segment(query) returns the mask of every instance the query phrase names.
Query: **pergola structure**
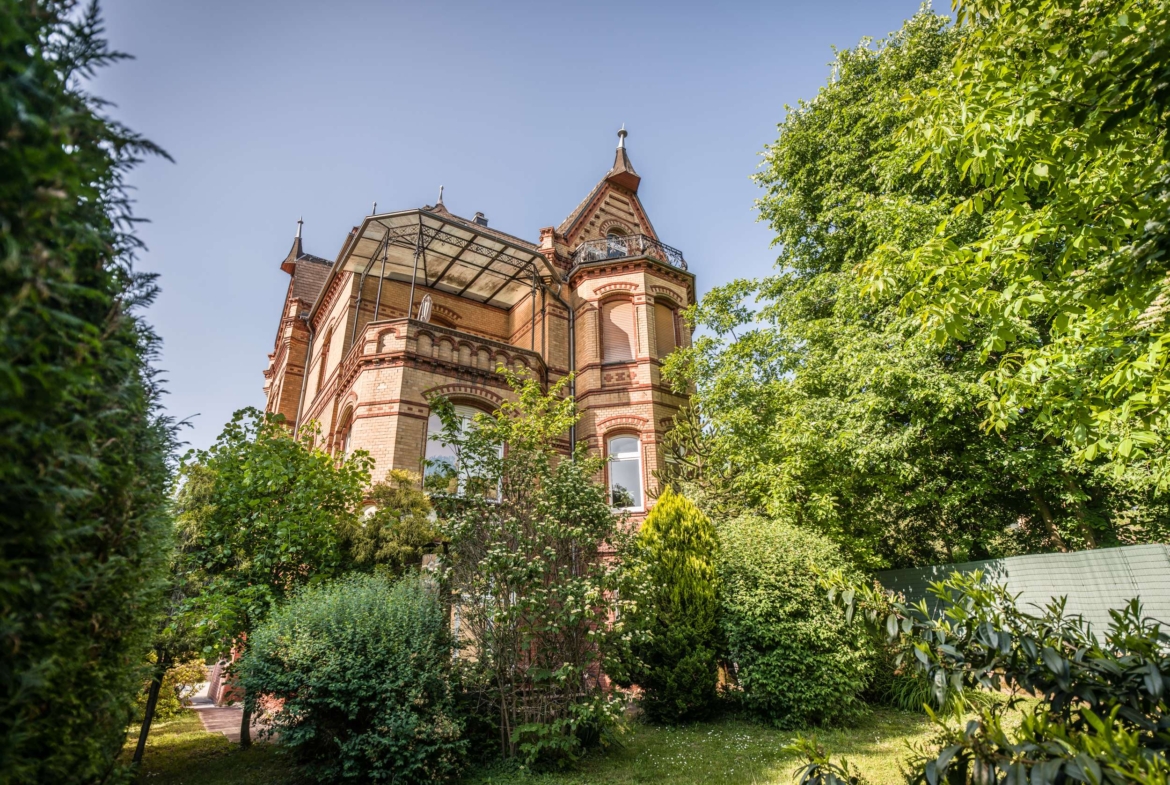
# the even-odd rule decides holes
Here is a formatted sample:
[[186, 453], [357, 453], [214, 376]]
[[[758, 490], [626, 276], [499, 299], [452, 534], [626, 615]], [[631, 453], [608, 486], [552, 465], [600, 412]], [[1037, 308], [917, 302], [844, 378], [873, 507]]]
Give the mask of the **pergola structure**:
[[534, 297], [543, 277], [550, 276], [558, 283], [560, 276], [544, 256], [533, 247], [476, 224], [454, 219], [440, 206], [438, 210], [418, 209], [367, 216], [345, 251], [340, 269], [360, 275], [358, 309], [367, 275], [380, 277], [374, 311], [378, 314], [381, 302], [382, 281], [388, 279], [411, 283], [408, 314], [413, 313], [416, 284], [509, 310], [527, 296]]

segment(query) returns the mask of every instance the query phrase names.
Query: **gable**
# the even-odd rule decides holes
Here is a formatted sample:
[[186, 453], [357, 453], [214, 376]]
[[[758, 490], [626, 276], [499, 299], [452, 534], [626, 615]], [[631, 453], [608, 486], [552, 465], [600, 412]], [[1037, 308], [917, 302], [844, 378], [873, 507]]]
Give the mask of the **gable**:
[[562, 225], [560, 231], [571, 248], [583, 241], [605, 237], [611, 230], [617, 229], [623, 234], [643, 234], [658, 240], [653, 227], [636, 193], [613, 183], [607, 179], [602, 181], [593, 192]]

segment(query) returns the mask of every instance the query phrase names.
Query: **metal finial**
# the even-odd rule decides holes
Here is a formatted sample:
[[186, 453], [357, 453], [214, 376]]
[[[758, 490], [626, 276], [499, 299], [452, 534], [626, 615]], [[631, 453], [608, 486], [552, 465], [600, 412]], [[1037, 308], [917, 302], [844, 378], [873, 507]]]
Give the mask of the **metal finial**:
[[372, 204], [371, 215], [373, 215], [377, 213], [377, 203], [375, 199]]
[[618, 133], [619, 140], [618, 145], [618, 149], [623, 149], [625, 144], [625, 139], [628, 134], [623, 123], [621, 128]]
[[443, 196], [444, 186], [440, 185], [438, 200], [437, 204], [442, 205], [443, 203]]
[[303, 216], [298, 218], [297, 225], [296, 238], [301, 238], [302, 234]]

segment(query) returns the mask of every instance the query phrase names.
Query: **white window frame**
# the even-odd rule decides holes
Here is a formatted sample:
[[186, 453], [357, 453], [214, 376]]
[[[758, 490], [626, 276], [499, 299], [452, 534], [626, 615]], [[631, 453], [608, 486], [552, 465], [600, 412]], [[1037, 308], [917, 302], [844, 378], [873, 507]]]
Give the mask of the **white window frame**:
[[[612, 508], [621, 511], [640, 512], [645, 510], [646, 501], [642, 442], [639, 435], [624, 433], [620, 433], [607, 437], [606, 441], [607, 455], [607, 496]], [[611, 465], [618, 462], [630, 462], [637, 461], [638, 490], [641, 504], [628, 507], [617, 507], [613, 505], [613, 475]], [[631, 452], [617, 453], [613, 452], [612, 443], [619, 439], [634, 439], [637, 444], [637, 449]]]
[[[474, 417], [479, 414], [487, 414], [483, 410], [464, 404], [457, 404], [453, 407], [460, 422], [460, 431], [465, 434], [474, 424]], [[443, 444], [440, 439], [432, 439], [432, 437], [441, 435], [441, 423], [438, 431], [431, 433], [431, 418], [436, 416], [432, 410], [427, 420], [427, 432], [424, 445], [424, 461], [428, 460], [427, 455], [427, 446], [433, 441]], [[462, 493], [463, 482], [459, 467], [456, 463], [453, 467], [459, 482], [455, 492], [457, 495]], [[498, 502], [500, 495], [501, 489], [497, 488], [495, 499], [489, 499], [489, 501]], [[504, 445], [498, 447], [500, 457], [503, 457]], [[424, 481], [425, 479], [425, 464], [424, 466]]]

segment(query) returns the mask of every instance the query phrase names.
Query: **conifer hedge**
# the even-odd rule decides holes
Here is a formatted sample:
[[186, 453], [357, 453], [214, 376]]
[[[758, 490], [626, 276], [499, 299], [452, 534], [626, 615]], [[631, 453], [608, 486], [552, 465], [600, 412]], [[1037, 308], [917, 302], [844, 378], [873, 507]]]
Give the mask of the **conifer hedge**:
[[153, 278], [131, 271], [130, 259], [136, 246], [122, 176], [142, 154], [159, 151], [136, 135], [101, 116], [101, 102], [81, 91], [80, 80], [121, 57], [106, 47], [95, 7], [79, 15], [73, 3], [0, 0], [0, 329], [0, 783], [109, 781], [130, 720], [152, 627], [169, 528], [165, 508], [173, 430], [158, 409], [158, 388], [150, 363], [157, 338], [134, 312], [155, 295]]

